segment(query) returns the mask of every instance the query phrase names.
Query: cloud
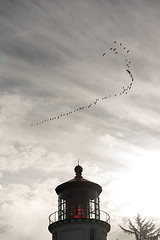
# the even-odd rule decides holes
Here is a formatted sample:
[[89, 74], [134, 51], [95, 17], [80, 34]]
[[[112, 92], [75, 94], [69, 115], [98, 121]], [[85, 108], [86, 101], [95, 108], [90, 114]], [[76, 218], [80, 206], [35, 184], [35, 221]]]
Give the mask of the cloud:
[[[1, 225], [1, 233], [4, 240], [12, 236], [13, 236], [13, 239], [26, 239], [26, 237], [32, 238], [37, 235], [37, 230], [43, 237], [48, 234], [47, 230], [48, 218], [47, 213], [50, 214], [56, 206], [55, 205], [52, 196], [53, 193], [51, 191], [53, 184], [56, 183], [56, 179], [52, 178], [47, 180], [43, 183], [35, 184], [30, 189], [28, 186], [20, 184], [10, 184], [6, 186], [1, 189], [1, 205], [0, 203], [1, 215], [0, 219]], [[39, 225], [44, 226], [39, 230]], [[34, 212], [34, 217], [32, 216]]]
[[100, 137], [100, 142], [101, 140], [102, 144], [105, 144], [109, 147], [114, 147], [115, 145], [115, 141], [114, 137], [108, 134], [105, 134]]
[[19, 146], [13, 145], [3, 148], [1, 152], [1, 158], [0, 167], [1, 171], [5, 171], [13, 173], [18, 172], [24, 169], [29, 168], [33, 168], [37, 170], [40, 170], [48, 172], [58, 172], [62, 170], [64, 162], [68, 162], [65, 168], [65, 172], [69, 171], [74, 159], [71, 153], [68, 153], [63, 156], [61, 156], [58, 154], [51, 151], [51, 153], [47, 148], [41, 147], [37, 147], [30, 145], [20, 145], [19, 143]]

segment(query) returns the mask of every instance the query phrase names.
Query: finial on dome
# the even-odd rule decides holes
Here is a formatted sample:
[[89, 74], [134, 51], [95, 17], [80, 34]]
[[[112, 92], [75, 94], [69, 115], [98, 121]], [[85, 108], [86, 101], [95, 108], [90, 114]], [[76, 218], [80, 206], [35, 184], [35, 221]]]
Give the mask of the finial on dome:
[[74, 170], [76, 174], [75, 178], [82, 178], [82, 173], [83, 169], [79, 164], [79, 158], [78, 160], [78, 164], [74, 169]]

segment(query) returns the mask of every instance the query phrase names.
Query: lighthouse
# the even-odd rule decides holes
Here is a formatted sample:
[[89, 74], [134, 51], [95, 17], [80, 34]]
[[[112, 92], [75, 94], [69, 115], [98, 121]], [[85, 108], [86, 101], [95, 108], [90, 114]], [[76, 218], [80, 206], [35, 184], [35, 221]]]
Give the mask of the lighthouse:
[[49, 217], [49, 224], [48, 229], [52, 236], [52, 240], [107, 240], [107, 234], [110, 230], [110, 218], [109, 214], [105, 212], [100, 210], [100, 200], [99, 196], [102, 191], [102, 187], [96, 183], [87, 180], [82, 177], [83, 168], [78, 164], [75, 168], [75, 177], [68, 181], [57, 186], [55, 190], [58, 196], [58, 211], [52, 213]]

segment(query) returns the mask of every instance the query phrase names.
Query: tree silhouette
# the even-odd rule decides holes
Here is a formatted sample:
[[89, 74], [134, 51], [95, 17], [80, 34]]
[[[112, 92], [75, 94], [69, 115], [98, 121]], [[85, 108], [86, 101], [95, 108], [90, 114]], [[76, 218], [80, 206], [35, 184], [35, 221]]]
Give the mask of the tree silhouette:
[[155, 226], [152, 221], [153, 220], [146, 220], [146, 218], [142, 219], [141, 218], [141, 217], [138, 213], [137, 216], [135, 218], [135, 224], [134, 226], [129, 218], [128, 222], [129, 220], [129, 226], [128, 224], [129, 229], [126, 229], [119, 225], [122, 230], [126, 233], [128, 234], [135, 235], [136, 240], [157, 240], [160, 236], [160, 229], [159, 227], [156, 231], [155, 228]]

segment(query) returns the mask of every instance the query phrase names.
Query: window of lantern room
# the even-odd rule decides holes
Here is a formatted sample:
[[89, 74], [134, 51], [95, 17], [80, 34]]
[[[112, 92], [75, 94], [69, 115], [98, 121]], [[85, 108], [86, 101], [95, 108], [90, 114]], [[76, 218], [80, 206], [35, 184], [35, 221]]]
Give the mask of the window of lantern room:
[[76, 193], [73, 197], [73, 199], [71, 201], [70, 208], [71, 214], [71, 218], [87, 218], [87, 199], [85, 195], [84, 194]]
[[59, 195], [58, 204], [58, 220], [63, 220], [67, 218], [67, 213], [66, 210], [67, 212], [66, 207], [66, 200], [62, 199]]
[[100, 215], [99, 204], [99, 198], [94, 198], [96, 199], [90, 199], [89, 202], [89, 218], [94, 219], [100, 219]]

